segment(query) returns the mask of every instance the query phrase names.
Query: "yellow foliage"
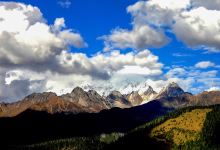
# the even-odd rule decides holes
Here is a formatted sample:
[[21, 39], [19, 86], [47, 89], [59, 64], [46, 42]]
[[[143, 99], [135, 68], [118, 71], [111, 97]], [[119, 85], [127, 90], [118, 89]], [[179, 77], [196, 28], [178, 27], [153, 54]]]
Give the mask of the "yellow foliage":
[[207, 113], [211, 111], [211, 109], [195, 109], [191, 111], [184, 113], [176, 118], [170, 119], [166, 121], [160, 125], [152, 129], [150, 136], [155, 138], [159, 140], [165, 140], [163, 139], [170, 140], [176, 144], [179, 145], [183, 144], [188, 141], [195, 141], [199, 139], [199, 135], [202, 129], [206, 116]]

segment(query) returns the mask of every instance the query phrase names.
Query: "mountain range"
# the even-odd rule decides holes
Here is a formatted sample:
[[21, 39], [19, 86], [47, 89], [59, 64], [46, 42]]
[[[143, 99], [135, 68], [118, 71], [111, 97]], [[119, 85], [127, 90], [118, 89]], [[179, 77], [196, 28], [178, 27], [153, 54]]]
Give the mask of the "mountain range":
[[32, 110], [41, 111], [45, 111], [52, 114], [61, 112], [77, 114], [80, 113], [97, 113], [103, 110], [107, 110], [115, 107], [122, 108], [128, 108], [146, 104], [154, 100], [160, 102], [163, 107], [176, 109], [188, 106], [200, 105], [204, 106], [209, 105], [220, 104], [220, 91], [212, 91], [208, 92], [206, 91], [197, 95], [192, 95], [191, 93], [185, 92], [177, 83], [171, 82], [158, 93], [154, 91], [152, 87], [147, 85], [135, 87], [133, 86], [128, 86], [126, 91], [135, 90], [123, 95], [120, 91], [115, 91], [109, 92], [109, 95], [100, 95], [94, 90], [85, 89], [78, 87], [74, 88], [71, 93], [63, 94], [65, 95], [58, 96], [54, 93], [50, 92], [38, 93], [34, 93], [17, 102], [13, 103], [0, 103], [0, 117], [12, 117], [17, 115], [23, 112], [28, 109]]
[[[157, 118], [176, 110], [190, 106], [200, 106], [207, 107], [205, 106], [220, 104], [220, 91], [216, 91], [204, 92], [196, 95], [186, 92], [174, 82], [169, 84], [158, 93], [155, 92], [152, 87], [148, 86], [148, 88], [144, 90], [133, 91], [127, 94], [123, 94], [118, 91], [109, 92], [109, 95], [105, 96], [101, 96], [94, 90], [85, 90], [79, 87], [74, 88], [71, 93], [69, 93], [59, 96], [52, 92], [38, 93], [34, 93], [15, 103], [0, 103], [0, 127], [2, 147], [6, 149], [18, 149], [18, 145], [27, 145], [56, 140], [73, 138], [74, 140], [78, 137], [88, 137], [89, 146], [98, 146], [93, 143], [93, 137], [98, 136], [118, 133], [115, 135], [126, 134], [137, 127], [149, 122]], [[87, 138], [78, 140], [75, 144], [78, 145]], [[84, 141], [82, 146], [85, 146]]]

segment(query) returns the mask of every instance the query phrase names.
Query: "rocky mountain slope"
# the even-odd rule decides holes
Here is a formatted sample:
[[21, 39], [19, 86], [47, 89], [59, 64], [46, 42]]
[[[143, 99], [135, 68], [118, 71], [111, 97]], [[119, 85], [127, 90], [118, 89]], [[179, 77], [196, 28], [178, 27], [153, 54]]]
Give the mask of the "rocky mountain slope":
[[127, 98], [118, 91], [114, 91], [110, 93], [106, 98], [112, 105], [112, 107], [127, 108], [131, 107], [133, 105], [126, 99]]
[[178, 84], [174, 83], [170, 83], [168, 86], [163, 88], [155, 98], [155, 100], [156, 100], [160, 101], [163, 106], [170, 108], [181, 108], [189, 106], [207, 106], [211, 105], [220, 104], [220, 91], [205, 91], [202, 93], [195, 95], [190, 94], [192, 93], [185, 92], [180, 88]]
[[173, 82], [169, 84], [161, 90], [158, 94], [154, 91], [152, 87], [145, 84], [141, 86], [136, 86], [132, 85], [127, 87], [126, 91], [129, 91], [130, 89], [135, 90], [127, 94], [123, 94], [118, 91], [112, 91], [108, 96], [102, 96], [98, 94], [95, 90], [91, 90], [87, 89], [86, 91], [79, 87], [74, 88], [72, 92], [59, 96], [54, 93], [50, 92], [40, 93], [34, 93], [26, 97], [22, 100], [14, 103], [0, 103], [0, 117], [8, 117], [15, 116], [28, 109], [36, 110], [41, 111], [45, 111], [49, 113], [58, 113], [63, 112], [76, 114], [85, 112], [92, 113], [96, 113], [106, 109], [110, 109], [115, 107], [124, 108], [128, 108], [136, 106], [145, 104], [153, 100], [160, 102], [164, 107], [171, 108], [176, 108], [174, 109], [190, 106], [198, 105], [205, 106], [209, 105], [220, 104], [220, 91], [203, 92], [203, 93], [197, 95], [193, 95], [187, 92], [184, 92], [179, 86], [179, 85]]
[[69, 112], [74, 113], [90, 112], [90, 113], [94, 112], [98, 112], [102, 110], [111, 108], [110, 104], [101, 97], [97, 92], [93, 91], [86, 92], [82, 89], [78, 87], [76, 87], [71, 93], [60, 96], [58, 96], [54, 93], [49, 92], [41, 93], [34, 93], [26, 97], [22, 100], [14, 103], [5, 104], [1, 104], [0, 108], [0, 116], [3, 117], [10, 117], [15, 116], [24, 111], [28, 109], [36, 110], [41, 111], [45, 111], [49, 113]]
[[150, 85], [147, 90], [143, 92], [139, 92], [139, 94], [142, 98], [144, 100], [140, 103], [142, 104], [146, 103], [154, 99], [156, 98], [154, 97], [156, 97], [158, 93], [154, 91], [152, 87]]

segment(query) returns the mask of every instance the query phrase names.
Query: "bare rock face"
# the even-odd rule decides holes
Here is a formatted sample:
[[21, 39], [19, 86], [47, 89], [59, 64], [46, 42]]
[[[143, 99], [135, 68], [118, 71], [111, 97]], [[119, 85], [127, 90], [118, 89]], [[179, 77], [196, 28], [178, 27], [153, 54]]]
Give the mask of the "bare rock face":
[[96, 113], [102, 110], [109, 109], [114, 107], [125, 108], [129, 108], [135, 106], [141, 105], [153, 100], [158, 101], [164, 106], [168, 108], [172, 108], [176, 109], [189, 106], [206, 106], [211, 105], [220, 104], [220, 91], [203, 92], [203, 93], [197, 95], [193, 95], [190, 93], [184, 92], [179, 86], [179, 85], [173, 82], [168, 85], [161, 90], [158, 95], [151, 86], [145, 91], [134, 91], [129, 94], [125, 95], [122, 94], [118, 91], [113, 91], [107, 96], [100, 96], [97, 92], [93, 90], [85, 91], [79, 87], [74, 88], [71, 93], [66, 94], [58, 96], [54, 93], [50, 92], [38, 93], [34, 93], [26, 97], [22, 100], [14, 103], [0, 103], [0, 117], [12, 117], [17, 115], [28, 109], [40, 111], [45, 111], [52, 114], [55, 113], [59, 113], [63, 112], [76, 114], [84, 112], [91, 113]]
[[197, 95], [192, 95], [191, 93], [185, 92], [175, 83], [170, 83], [167, 87], [163, 88], [159, 94], [155, 97], [155, 99], [161, 102], [164, 106], [169, 107], [176, 108], [176, 109], [185, 107], [190, 106], [206, 106], [220, 104], [220, 91], [212, 91], [208, 92], [206, 91]]
[[98, 112], [104, 109], [109, 109], [110, 107], [108, 102], [99, 95], [96, 91], [92, 90], [91, 90], [87, 92], [82, 89], [83, 88], [77, 87], [71, 92], [72, 93], [66, 94], [61, 96], [61, 98], [65, 100], [73, 103], [78, 105], [84, 109], [87, 109], [88, 112]]
[[154, 98], [155, 99], [159, 101], [164, 106], [170, 108], [180, 108], [185, 107], [185, 106], [190, 104], [190, 99], [193, 95], [190, 93], [184, 92], [184, 91], [177, 83], [171, 82], [173, 83], [170, 83], [159, 92]]
[[194, 105], [206, 106], [211, 105], [220, 104], [220, 91], [213, 91], [207, 92], [209, 91], [205, 91], [197, 95], [190, 97], [190, 102]]
[[156, 99], [167, 98], [174, 97], [178, 97], [185, 93], [179, 86], [179, 85], [173, 82], [171, 83], [167, 86], [163, 88], [155, 98]]
[[143, 99], [136, 90], [135, 92], [132, 92], [126, 96], [126, 99], [133, 105], [131, 106], [136, 106], [140, 105], [143, 101]]
[[95, 113], [105, 109], [109, 109], [110, 108], [110, 104], [103, 99], [97, 92], [93, 91], [86, 92], [80, 88], [76, 87], [71, 93], [60, 96], [58, 96], [54, 93], [50, 92], [40, 93], [34, 93], [26, 97], [22, 100], [15, 103], [5, 104], [1, 104], [0, 107], [0, 117], [10, 117], [15, 116], [28, 109], [36, 110], [41, 111], [45, 111], [49, 113], [58, 113], [62, 112], [77, 113], [86, 112]]
[[139, 95], [141, 96], [143, 100], [141, 104], [143, 104], [147, 103], [152, 100], [157, 96], [157, 91], [156, 93], [150, 85], [149, 88], [144, 92]]
[[112, 107], [127, 108], [131, 107], [133, 105], [126, 99], [127, 98], [118, 91], [114, 91], [110, 93], [106, 98], [112, 105]]
[[34, 93], [26, 97], [22, 100], [14, 103], [6, 104], [5, 103], [4, 110], [0, 113], [0, 117], [10, 117], [15, 116], [28, 109], [35, 105], [39, 104], [40, 103], [44, 103], [48, 101], [51, 97], [56, 97], [56, 94], [54, 93], [49, 92], [45, 92], [43, 93]]

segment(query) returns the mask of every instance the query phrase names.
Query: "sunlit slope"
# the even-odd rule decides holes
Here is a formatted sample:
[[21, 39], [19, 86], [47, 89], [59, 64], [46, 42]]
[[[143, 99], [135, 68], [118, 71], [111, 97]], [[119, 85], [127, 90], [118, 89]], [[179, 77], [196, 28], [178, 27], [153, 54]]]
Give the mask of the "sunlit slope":
[[184, 113], [177, 117], [172, 119], [168, 119], [168, 120], [152, 129], [151, 134], [150, 132], [150, 137], [157, 138], [155, 139], [160, 140], [171, 141], [177, 145], [180, 145], [190, 141], [196, 141], [200, 139], [200, 134], [202, 131], [203, 125], [206, 118], [206, 114], [212, 110], [213, 109], [196, 109], [189, 112]]
[[154, 120], [145, 124], [134, 129], [128, 133], [123, 137], [118, 139], [115, 143], [113, 143], [106, 148], [109, 150], [116, 148], [121, 149], [136, 149], [143, 150], [147, 149], [151, 150], [151, 149], [155, 150], [178, 149], [189, 150], [193, 149], [198, 150], [211, 150], [220, 149], [220, 145], [219, 141], [220, 137], [220, 105], [215, 105], [211, 106], [197, 106], [189, 107], [177, 110], [170, 113], [164, 116], [157, 118]]

